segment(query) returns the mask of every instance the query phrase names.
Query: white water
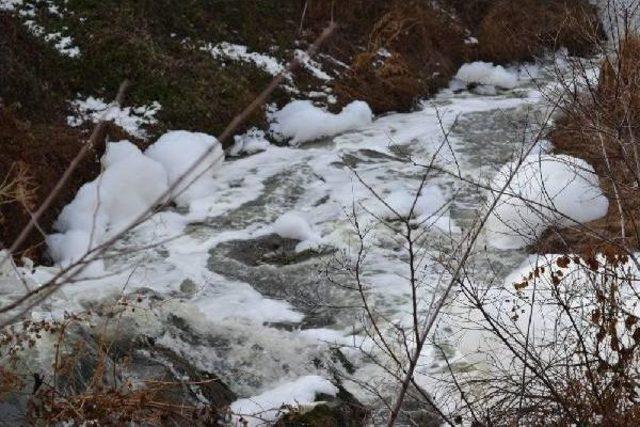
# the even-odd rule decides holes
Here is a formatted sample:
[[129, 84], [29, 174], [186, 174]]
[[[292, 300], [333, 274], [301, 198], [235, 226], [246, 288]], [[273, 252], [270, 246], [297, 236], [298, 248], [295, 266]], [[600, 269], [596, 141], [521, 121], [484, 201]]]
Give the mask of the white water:
[[[159, 214], [127, 236], [104, 262], [111, 275], [66, 286], [33, 315], [43, 317], [58, 317], [70, 312], [111, 303], [125, 295], [141, 295], [144, 302], [136, 313], [128, 315], [129, 325], [154, 338], [156, 344], [174, 349], [202, 369], [218, 374], [239, 396], [252, 396], [307, 375], [331, 376], [326, 366], [333, 364], [329, 348], [362, 343], [358, 295], [329, 283], [325, 268], [335, 266], [335, 258], [349, 257], [358, 243], [348, 216], [355, 210], [361, 223], [371, 227], [365, 278], [378, 311], [402, 323], [410, 311], [410, 290], [407, 283], [406, 253], [397, 237], [367, 212], [382, 213], [385, 208], [355, 176], [351, 166], [367, 184], [388, 200], [415, 193], [424, 169], [408, 161], [407, 154], [418, 163], [428, 163], [439, 148], [438, 165], [461, 170], [469, 178], [489, 181], [496, 169], [522, 148], [522, 141], [536, 129], [529, 129], [548, 109], [534, 83], [522, 80], [516, 89], [494, 96], [480, 96], [464, 92], [456, 95], [446, 91], [410, 114], [392, 114], [376, 119], [371, 126], [298, 148], [272, 146], [264, 152], [225, 162], [216, 175], [216, 196], [198, 201], [190, 212], [169, 210]], [[427, 302], [441, 272], [434, 258], [451, 247], [483, 206], [483, 193], [442, 174], [433, 174], [428, 181], [429, 195], [439, 192], [452, 203], [442, 209], [423, 239], [421, 273], [423, 302]], [[276, 219], [290, 210], [305, 218], [323, 239], [325, 254], [285, 265], [274, 260], [283, 249], [264, 239]], [[525, 258], [523, 252], [486, 252], [477, 277], [496, 272], [505, 275]], [[356, 349], [342, 351], [357, 369], [353, 375], [374, 384], [382, 373], [364, 360]], [[422, 373], [437, 372], [442, 364], [427, 351]], [[32, 278], [41, 284], [55, 273], [55, 268], [38, 268]], [[362, 400], [370, 398], [362, 389], [346, 384]], [[451, 146], [442, 146], [443, 131], [450, 132]], [[5, 301], [22, 291], [18, 288], [1, 296]]]

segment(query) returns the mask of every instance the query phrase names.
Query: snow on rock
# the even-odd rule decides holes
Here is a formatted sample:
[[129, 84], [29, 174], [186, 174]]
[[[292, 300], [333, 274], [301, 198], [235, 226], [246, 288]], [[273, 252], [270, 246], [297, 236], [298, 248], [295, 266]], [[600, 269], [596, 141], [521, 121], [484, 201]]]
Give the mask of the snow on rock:
[[338, 114], [333, 114], [315, 106], [309, 100], [297, 100], [291, 102], [280, 110], [270, 114], [271, 126], [271, 132], [282, 139], [290, 139], [289, 143], [293, 145], [328, 137], [366, 126], [372, 123], [373, 114], [368, 104], [362, 101], [355, 101], [349, 104]]
[[230, 148], [229, 153], [230, 156], [238, 156], [242, 154], [253, 154], [267, 149], [270, 145], [269, 141], [266, 138], [265, 132], [254, 127], [242, 135], [238, 135], [234, 136], [234, 145]]
[[213, 57], [217, 59], [222, 59], [227, 58], [233, 60], [253, 63], [259, 68], [272, 75], [276, 75], [285, 70], [285, 67], [276, 59], [267, 55], [254, 52], [248, 52], [247, 46], [233, 44], [226, 42], [222, 42], [214, 46], [208, 45], [202, 48], [204, 50], [210, 52]]
[[[463, 64], [458, 71], [455, 77], [456, 80], [467, 85], [475, 84], [482, 86], [496, 87], [502, 89], [513, 89], [517, 84], [517, 73], [511, 72], [501, 66], [485, 62], [480, 61], [476, 62]], [[489, 91], [486, 88], [485, 92]]]
[[76, 99], [70, 103], [76, 115], [67, 117], [67, 124], [72, 127], [77, 127], [87, 122], [97, 123], [102, 120], [107, 121], [111, 121], [122, 128], [130, 134], [141, 139], [146, 139], [147, 134], [142, 126], [154, 124], [158, 121], [154, 117], [161, 108], [161, 106], [157, 101], [147, 106], [133, 107], [128, 107], [122, 108], [115, 104], [107, 104], [102, 99], [91, 97], [84, 99]]
[[[145, 151], [145, 155], [163, 165], [168, 175], [170, 186], [177, 182], [183, 175], [187, 174], [182, 181], [172, 192], [172, 197], [178, 205], [187, 206], [194, 200], [209, 196], [213, 193], [215, 186], [214, 175], [224, 159], [224, 153], [221, 146], [215, 137], [202, 133], [183, 131], [172, 131], [165, 134]], [[205, 159], [192, 171], [188, 172], [192, 167], [203, 155]]]
[[[197, 301], [196, 305], [209, 321], [220, 322], [232, 319], [239, 319], [250, 320], [258, 324], [273, 322], [287, 322], [298, 323], [304, 319], [304, 315], [297, 311], [288, 301], [266, 298], [250, 285], [242, 282], [222, 282], [215, 289], [210, 289], [210, 297]], [[242, 309], [250, 306], [250, 310]]]
[[449, 216], [449, 212], [447, 206], [448, 202], [440, 189], [434, 185], [423, 187], [417, 198], [413, 190], [400, 189], [396, 190], [382, 197], [384, 203], [377, 199], [373, 202], [369, 202], [365, 204], [366, 209], [377, 218], [387, 220], [392, 220], [397, 219], [397, 215], [406, 218], [410, 216], [418, 223], [428, 227], [434, 226], [439, 229], [446, 232], [460, 232], [459, 228], [454, 224]]
[[63, 266], [67, 266], [78, 260], [88, 251], [103, 242], [106, 237], [118, 233], [153, 205], [168, 189], [166, 173], [162, 165], [146, 156], [135, 146], [126, 140], [116, 143], [109, 143], [102, 161], [104, 170], [95, 180], [85, 184], [80, 188], [73, 201], [65, 207], [54, 225], [61, 232], [47, 237], [47, 241], [52, 258]]
[[247, 421], [249, 426], [265, 425], [276, 420], [286, 412], [282, 409], [284, 405], [293, 406], [299, 406], [312, 404], [318, 394], [322, 394], [336, 397], [339, 389], [328, 380], [322, 377], [315, 375], [308, 375], [300, 378], [294, 381], [283, 384], [275, 388], [258, 395], [250, 398], [240, 399], [231, 404], [231, 411], [237, 417], [241, 416]]
[[312, 228], [308, 221], [300, 215], [294, 212], [287, 212], [276, 220], [272, 226], [272, 232], [283, 238], [298, 240], [301, 242], [296, 247], [296, 251], [299, 252], [309, 249], [317, 248], [322, 242], [321, 236], [315, 231]]
[[[419, 217], [432, 215], [441, 209], [447, 203], [441, 191], [435, 186], [429, 186], [422, 189], [417, 198], [414, 191], [397, 190], [382, 198], [386, 204], [394, 210], [399, 215], [406, 218], [411, 214], [415, 217]], [[385, 219], [392, 219], [396, 218], [396, 214], [378, 200], [379, 206], [374, 213]]]
[[[535, 240], [550, 225], [569, 226], [597, 219], [605, 215], [608, 208], [608, 201], [599, 186], [598, 179], [592, 167], [582, 160], [563, 155], [536, 154], [528, 156], [515, 174], [505, 193], [501, 197], [486, 224], [488, 244], [499, 249], [514, 249], [523, 247]], [[495, 197], [498, 191], [505, 186], [517, 163], [513, 162], [502, 167], [493, 180], [492, 187]]]

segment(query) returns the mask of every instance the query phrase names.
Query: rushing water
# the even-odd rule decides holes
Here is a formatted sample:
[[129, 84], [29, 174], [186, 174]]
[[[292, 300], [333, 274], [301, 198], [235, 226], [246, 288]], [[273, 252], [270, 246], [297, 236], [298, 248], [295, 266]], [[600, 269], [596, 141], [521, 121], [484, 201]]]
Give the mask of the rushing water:
[[[499, 166], [510, 159], [537, 130], [537, 124], [548, 108], [537, 86], [552, 80], [543, 70], [537, 82], [524, 79], [516, 89], [491, 96], [446, 91], [411, 114], [392, 114], [377, 118], [370, 127], [297, 148], [272, 146], [265, 152], [226, 161], [218, 172], [216, 196], [196, 202], [188, 212], [168, 210], [157, 215], [121, 241], [106, 265], [113, 275], [67, 286], [39, 310], [42, 316], [58, 316], [63, 312], [96, 307], [130, 293], [144, 296], [147, 308], [131, 316], [128, 326], [154, 338], [155, 344], [171, 348], [198, 367], [218, 374], [239, 395], [254, 395], [283, 382], [314, 373], [330, 377], [327, 367], [336, 361], [332, 347], [348, 346], [362, 339], [360, 300], [355, 292], [336, 285], [331, 274], [340, 260], [352, 258], [358, 243], [350, 217], [355, 212], [360, 221], [371, 229], [364, 277], [377, 312], [402, 322], [410, 310], [410, 290], [407, 284], [406, 251], [394, 231], [376, 221], [370, 212], [382, 214], [384, 208], [354, 174], [384, 198], [416, 193], [424, 168], [438, 150], [437, 163], [472, 180], [488, 180]], [[429, 292], [442, 273], [436, 259], [451, 248], [483, 207], [484, 193], [476, 187], [441, 173], [432, 173], [426, 186], [450, 201], [435, 226], [425, 228], [421, 251], [423, 258], [420, 271], [424, 304], [429, 301]], [[295, 254], [295, 242], [271, 234], [270, 226], [279, 216], [292, 210], [300, 214], [324, 237], [318, 252]], [[486, 275], [505, 275], [523, 260], [524, 253], [484, 251], [474, 262], [478, 281]], [[343, 351], [355, 368], [341, 368], [358, 379], [380, 374], [352, 349]], [[424, 370], [439, 370], [439, 361], [428, 354]], [[44, 281], [54, 269], [39, 268], [34, 277]], [[353, 386], [352, 390], [364, 400], [367, 394]], [[443, 131], [448, 134], [448, 144], [443, 144]]]

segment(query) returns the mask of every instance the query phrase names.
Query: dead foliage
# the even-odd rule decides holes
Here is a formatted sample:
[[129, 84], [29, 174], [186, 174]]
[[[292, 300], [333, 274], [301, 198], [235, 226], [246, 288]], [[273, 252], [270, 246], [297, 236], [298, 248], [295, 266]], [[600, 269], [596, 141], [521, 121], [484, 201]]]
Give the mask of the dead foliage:
[[[483, 18], [477, 23], [476, 36], [479, 42], [474, 56], [482, 60], [500, 63], [505, 63], [530, 60], [548, 51], [553, 52], [562, 47], [567, 48], [571, 55], [584, 56], [594, 53], [594, 48], [603, 37], [601, 26], [596, 7], [584, 0], [522, 0], [518, 1], [504, 0], [489, 2], [472, 0], [464, 8], [468, 17], [475, 13], [484, 12]], [[472, 7], [476, 5], [477, 10]]]

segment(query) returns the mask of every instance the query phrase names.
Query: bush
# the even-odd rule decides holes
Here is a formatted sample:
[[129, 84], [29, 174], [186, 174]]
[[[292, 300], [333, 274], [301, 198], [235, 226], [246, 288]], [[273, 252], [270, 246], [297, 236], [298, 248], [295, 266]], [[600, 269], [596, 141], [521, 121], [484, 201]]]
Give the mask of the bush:
[[368, 102], [374, 112], [379, 113], [390, 111], [406, 111], [411, 109], [419, 98], [430, 95], [447, 84], [462, 62], [465, 55], [464, 33], [462, 27], [442, 11], [420, 2], [394, 2], [384, 14], [378, 18], [370, 32], [367, 50], [355, 56], [351, 69], [346, 78], [336, 86], [336, 92], [344, 97], [344, 102], [357, 99], [362, 99]]
[[582, 0], [523, 0], [516, 2], [506, 0], [493, 2], [480, 24], [477, 31], [479, 43], [478, 48], [478, 55], [481, 59], [498, 63], [505, 63], [530, 60], [548, 51], [554, 51], [562, 47], [566, 47], [571, 55], [584, 56], [594, 53], [594, 48], [603, 35], [596, 7]]
[[583, 232], [563, 230], [560, 239], [549, 234], [541, 243], [547, 250], [557, 250], [562, 247], [578, 245], [584, 249], [606, 245], [608, 240], [615, 245], [636, 248], [640, 246], [640, 225], [637, 220], [640, 216], [640, 164], [639, 159], [640, 141], [638, 137], [640, 130], [640, 37], [629, 35], [621, 40], [614, 55], [607, 57], [601, 65], [599, 83], [595, 86], [589, 86], [586, 92], [570, 96], [569, 102], [564, 107], [551, 138], [556, 151], [584, 159], [593, 165], [600, 178], [605, 193], [611, 201], [608, 216], [589, 225], [599, 232], [601, 236], [587, 235]]

